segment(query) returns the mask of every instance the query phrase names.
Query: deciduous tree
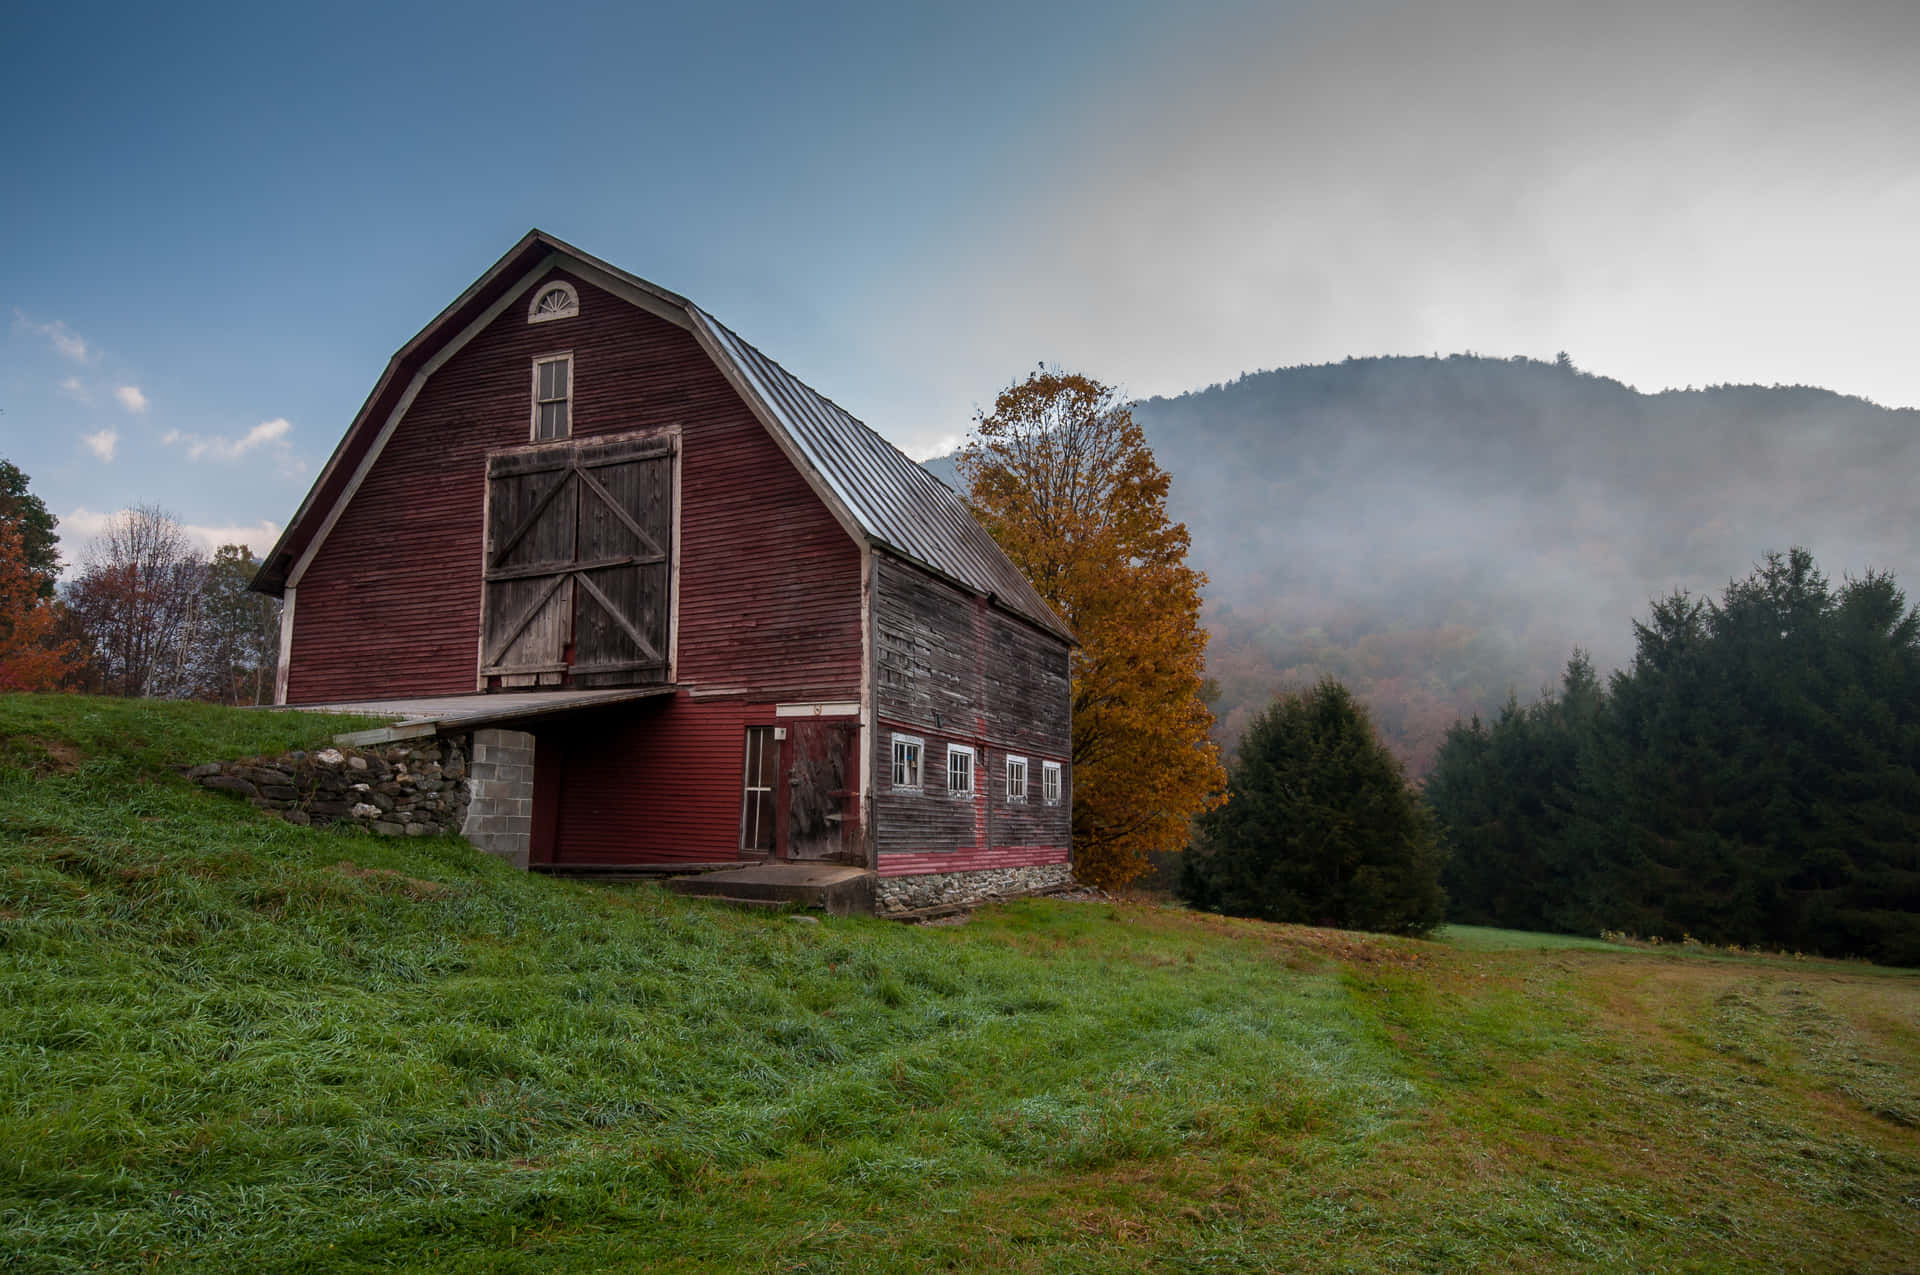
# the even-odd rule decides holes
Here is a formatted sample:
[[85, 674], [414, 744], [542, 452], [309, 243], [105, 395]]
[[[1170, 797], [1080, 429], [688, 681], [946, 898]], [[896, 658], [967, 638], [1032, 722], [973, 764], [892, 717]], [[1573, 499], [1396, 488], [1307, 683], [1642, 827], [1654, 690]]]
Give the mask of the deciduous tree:
[[174, 697], [190, 695], [195, 687], [195, 664], [201, 623], [206, 562], [175, 518], [157, 507], [140, 506], [117, 514], [84, 554], [81, 573], [68, 589], [68, 602], [81, 630], [89, 638], [107, 690], [120, 695]]
[[0, 691], [46, 691], [60, 689], [83, 661], [77, 644], [60, 636], [61, 604], [41, 595], [42, 574], [31, 566], [20, 529], [0, 519]]
[[1157, 465], [1125, 401], [1096, 379], [1043, 368], [1002, 392], [956, 460], [973, 511], [1082, 643], [1073, 660], [1073, 836], [1076, 868], [1083, 878], [1102, 885], [1124, 884], [1148, 869], [1147, 853], [1183, 847], [1194, 815], [1219, 803], [1225, 775], [1208, 735], [1213, 718], [1202, 697], [1205, 632], [1198, 621], [1203, 575], [1187, 565], [1187, 529], [1167, 516], [1168, 475]]
[[249, 591], [248, 585], [260, 566], [246, 545], [231, 544], [219, 546], [207, 568], [199, 656], [199, 696], [219, 702], [234, 704], [271, 702], [278, 651], [280, 602], [270, 596]]

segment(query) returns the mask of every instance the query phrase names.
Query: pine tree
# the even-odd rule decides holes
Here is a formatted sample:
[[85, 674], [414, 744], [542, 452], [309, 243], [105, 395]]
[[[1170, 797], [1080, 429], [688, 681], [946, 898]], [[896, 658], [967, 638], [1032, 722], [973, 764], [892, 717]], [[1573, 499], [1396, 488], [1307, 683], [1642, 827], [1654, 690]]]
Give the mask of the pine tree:
[[1309, 691], [1280, 697], [1251, 723], [1229, 768], [1228, 803], [1201, 818], [1202, 846], [1182, 865], [1181, 892], [1198, 907], [1262, 919], [1412, 934], [1429, 932], [1441, 920], [1446, 900], [1438, 881], [1442, 860], [1428, 813], [1408, 784], [1399, 764], [1380, 742], [1365, 709], [1342, 684], [1328, 678]]
[[52, 599], [60, 566], [56, 533], [57, 521], [40, 498], [29, 491], [29, 478], [9, 461], [0, 458], [0, 526], [11, 527], [20, 540], [17, 556], [34, 578], [35, 592], [43, 599]]
[[1590, 674], [1571, 667], [1559, 698], [1452, 731], [1428, 789], [1458, 860], [1449, 869], [1463, 916], [1521, 925], [1514, 882], [1541, 881], [1540, 927], [1590, 933], [1611, 929], [1662, 937], [1779, 946], [1920, 965], [1920, 616], [1886, 573], [1872, 572], [1834, 588], [1804, 548], [1771, 554], [1713, 603], [1678, 594], [1659, 600], [1635, 627], [1636, 655], [1602, 695]]
[[1523, 708], [1511, 697], [1489, 728], [1477, 718], [1449, 730], [1423, 790], [1439, 820], [1450, 852], [1443, 881], [1448, 894], [1450, 918], [1465, 923], [1534, 930], [1554, 928], [1564, 882], [1578, 875], [1578, 864], [1569, 861], [1565, 845], [1582, 769], [1606, 697], [1587, 655], [1577, 648], [1566, 666], [1560, 689]]

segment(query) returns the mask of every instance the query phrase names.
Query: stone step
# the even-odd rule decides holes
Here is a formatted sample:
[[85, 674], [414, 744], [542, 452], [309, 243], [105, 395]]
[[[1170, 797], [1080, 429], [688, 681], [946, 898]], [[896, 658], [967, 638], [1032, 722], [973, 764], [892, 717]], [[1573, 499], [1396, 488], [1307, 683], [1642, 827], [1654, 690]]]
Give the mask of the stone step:
[[827, 863], [769, 863], [672, 879], [663, 883], [666, 888], [685, 895], [721, 899], [729, 902], [775, 906], [789, 903], [822, 909], [835, 916], [873, 913], [873, 875], [867, 869]]

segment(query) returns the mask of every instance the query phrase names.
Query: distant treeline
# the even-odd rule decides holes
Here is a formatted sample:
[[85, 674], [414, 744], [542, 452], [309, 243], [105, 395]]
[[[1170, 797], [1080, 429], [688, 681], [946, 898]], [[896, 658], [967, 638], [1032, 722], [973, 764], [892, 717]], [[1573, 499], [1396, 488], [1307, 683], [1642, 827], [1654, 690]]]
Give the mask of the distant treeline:
[[1448, 730], [1425, 788], [1452, 851], [1445, 878], [1452, 920], [1469, 923], [1593, 934], [1605, 930], [1920, 964], [1920, 620], [1889, 573], [1872, 572], [1833, 586], [1803, 548], [1772, 555], [1714, 602], [1675, 592], [1634, 625], [1636, 648], [1629, 665], [1602, 684], [1583, 653], [1569, 661], [1559, 692], [1524, 708], [1511, 701], [1489, 724], [1477, 718]]
[[0, 691], [80, 691], [138, 697], [196, 698], [232, 704], [263, 704], [274, 699], [281, 603], [248, 588], [260, 565], [246, 545], [222, 545], [208, 560], [175, 517], [151, 505], [124, 510], [84, 547], [75, 577], [62, 585], [57, 522], [18, 467], [0, 457]]

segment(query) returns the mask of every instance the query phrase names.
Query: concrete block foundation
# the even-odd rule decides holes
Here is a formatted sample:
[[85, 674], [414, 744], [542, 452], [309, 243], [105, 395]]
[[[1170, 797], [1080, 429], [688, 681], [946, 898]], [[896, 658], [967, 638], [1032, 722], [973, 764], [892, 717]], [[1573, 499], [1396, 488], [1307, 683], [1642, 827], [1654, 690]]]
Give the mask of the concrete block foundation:
[[535, 738], [529, 733], [485, 728], [474, 733], [469, 774], [469, 802], [462, 832], [475, 847], [503, 858], [523, 869], [528, 866], [532, 823]]

